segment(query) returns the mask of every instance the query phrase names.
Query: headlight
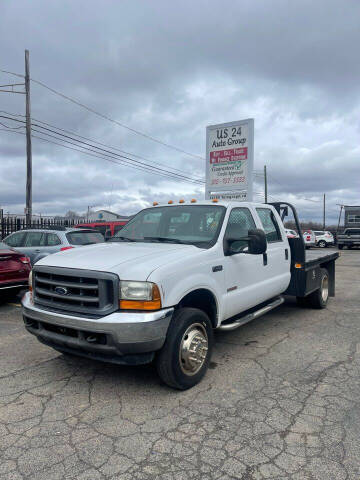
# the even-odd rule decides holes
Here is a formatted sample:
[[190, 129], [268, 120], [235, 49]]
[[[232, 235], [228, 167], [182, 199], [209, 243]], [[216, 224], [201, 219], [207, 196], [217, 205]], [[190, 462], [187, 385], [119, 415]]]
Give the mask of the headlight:
[[159, 289], [156, 284], [150, 282], [130, 281], [120, 281], [120, 309], [145, 310], [157, 310], [161, 308], [161, 298]]
[[32, 269], [29, 274], [28, 280], [29, 290], [32, 291], [33, 284], [32, 281]]

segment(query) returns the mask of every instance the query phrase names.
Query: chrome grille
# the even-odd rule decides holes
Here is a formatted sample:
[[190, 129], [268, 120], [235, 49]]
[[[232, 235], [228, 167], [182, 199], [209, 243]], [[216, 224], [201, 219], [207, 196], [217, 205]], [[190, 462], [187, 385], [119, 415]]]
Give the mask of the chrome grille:
[[33, 282], [34, 304], [46, 309], [65, 311], [70, 313], [83, 314], [95, 316], [103, 316], [115, 311], [118, 307], [118, 292], [119, 280], [117, 275], [111, 273], [56, 267], [35, 266], [33, 270]]

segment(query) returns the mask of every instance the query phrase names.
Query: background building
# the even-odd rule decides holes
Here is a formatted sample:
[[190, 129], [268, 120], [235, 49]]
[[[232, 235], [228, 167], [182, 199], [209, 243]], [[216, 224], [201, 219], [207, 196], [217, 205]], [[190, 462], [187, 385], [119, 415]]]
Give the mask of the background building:
[[128, 220], [129, 216], [120, 215], [116, 213], [106, 210], [99, 210], [97, 211], [90, 211], [88, 215], [88, 222], [105, 221], [117, 221]]
[[360, 206], [344, 206], [345, 216], [344, 228], [345, 227], [360, 227]]

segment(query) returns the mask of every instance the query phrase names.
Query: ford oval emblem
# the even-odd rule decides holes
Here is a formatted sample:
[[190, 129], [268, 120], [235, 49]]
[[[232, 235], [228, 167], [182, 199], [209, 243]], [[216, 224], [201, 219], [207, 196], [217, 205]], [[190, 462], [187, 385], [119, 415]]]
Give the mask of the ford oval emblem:
[[67, 295], [68, 293], [68, 289], [66, 287], [56, 286], [54, 290], [57, 294], [62, 295]]

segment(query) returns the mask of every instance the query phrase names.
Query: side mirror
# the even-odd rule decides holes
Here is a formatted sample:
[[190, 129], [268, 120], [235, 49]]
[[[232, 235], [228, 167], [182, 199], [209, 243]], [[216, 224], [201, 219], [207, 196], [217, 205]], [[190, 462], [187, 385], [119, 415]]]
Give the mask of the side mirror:
[[260, 229], [252, 229], [248, 231], [249, 243], [249, 249], [248, 253], [257, 255], [258, 254], [262, 254], [266, 253], [267, 247], [267, 243], [266, 236], [264, 231]]
[[240, 253], [251, 254], [257, 255], [265, 253], [267, 249], [267, 243], [266, 236], [264, 231], [260, 229], [249, 229], [247, 237], [237, 238], [238, 239], [232, 238], [224, 239], [224, 255], [229, 256]]

